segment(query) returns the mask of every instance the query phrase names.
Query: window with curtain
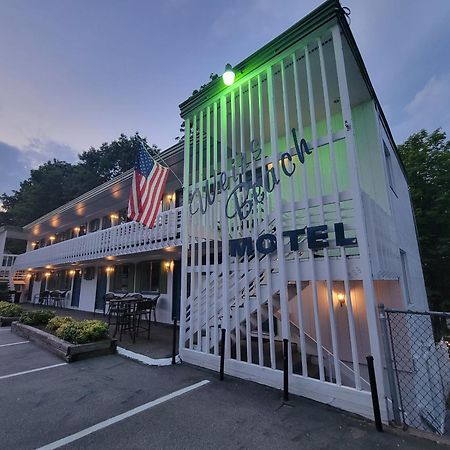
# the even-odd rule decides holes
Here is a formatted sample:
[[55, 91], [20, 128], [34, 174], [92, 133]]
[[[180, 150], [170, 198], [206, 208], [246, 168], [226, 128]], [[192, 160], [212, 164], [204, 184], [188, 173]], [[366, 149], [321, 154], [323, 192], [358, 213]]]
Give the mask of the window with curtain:
[[165, 286], [167, 285], [166, 276], [166, 272], [161, 269], [161, 261], [146, 261], [137, 264], [136, 285], [136, 291], [141, 292], [158, 291], [162, 292], [166, 290]]

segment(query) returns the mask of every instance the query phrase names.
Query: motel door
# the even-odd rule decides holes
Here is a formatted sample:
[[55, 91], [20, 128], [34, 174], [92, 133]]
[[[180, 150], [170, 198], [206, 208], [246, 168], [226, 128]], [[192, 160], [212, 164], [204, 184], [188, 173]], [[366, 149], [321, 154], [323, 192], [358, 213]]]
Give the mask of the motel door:
[[75, 271], [73, 282], [72, 295], [71, 306], [76, 307], [80, 306], [79, 305], [80, 296], [81, 284], [81, 275], [80, 271]]
[[30, 304], [32, 300], [32, 296], [34, 281], [34, 276], [33, 274], [30, 278], [28, 288], [27, 296], [27, 300]]
[[178, 261], [174, 261], [173, 278], [173, 283], [172, 304], [172, 319], [180, 320], [180, 309], [181, 287], [181, 260], [176, 260]]
[[105, 271], [100, 268], [98, 269], [96, 294], [95, 309], [102, 309], [104, 305], [104, 297], [106, 293], [107, 285], [107, 275]]

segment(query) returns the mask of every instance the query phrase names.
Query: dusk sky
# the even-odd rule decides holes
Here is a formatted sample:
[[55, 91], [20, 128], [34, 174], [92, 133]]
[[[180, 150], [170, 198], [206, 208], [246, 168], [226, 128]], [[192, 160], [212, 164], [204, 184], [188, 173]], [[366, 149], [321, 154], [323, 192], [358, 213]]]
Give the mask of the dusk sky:
[[[86, 1], [48, 0], [34, 1], [0, 0], [0, 192], [15, 190], [31, 169], [52, 158], [75, 162], [79, 152], [117, 138], [121, 133], [132, 134], [136, 131], [161, 148], [171, 146], [179, 132], [180, 119], [178, 105], [200, 86], [208, 81], [211, 72], [222, 74], [226, 62], [235, 65], [289, 27], [320, 4], [322, 0], [248, 0], [244, 1], [180, 0], [153, 1], [147, 0], [96, 0]], [[389, 0], [367, 1], [348, 0], [341, 3], [351, 8], [351, 27], [396, 140], [399, 144], [410, 134], [422, 128], [430, 130], [440, 127], [450, 134], [450, 1]]]

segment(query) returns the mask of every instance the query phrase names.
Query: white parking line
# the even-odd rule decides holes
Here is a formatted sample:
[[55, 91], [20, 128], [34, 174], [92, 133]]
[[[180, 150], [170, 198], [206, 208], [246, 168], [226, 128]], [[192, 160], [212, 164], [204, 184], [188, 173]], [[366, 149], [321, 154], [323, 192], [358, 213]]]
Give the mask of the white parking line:
[[0, 376], [0, 380], [22, 375], [26, 374], [45, 370], [62, 366], [69, 364], [67, 363], [61, 363], [53, 365], [47, 366], [46, 366], [39, 368], [29, 370], [15, 373], [7, 375]]
[[152, 408], [167, 401], [203, 386], [209, 383], [209, 380], [204, 380], [202, 381], [181, 389], [135, 408], [127, 412], [123, 413], [92, 426], [54, 442], [39, 448], [36, 450], [50, 450], [59, 448], [95, 432], [105, 428], [118, 422], [135, 415], [141, 412]]
[[31, 341], [21, 341], [19, 342], [9, 343], [5, 344], [1, 344], [0, 347], [4, 347], [16, 345], [29, 343]]

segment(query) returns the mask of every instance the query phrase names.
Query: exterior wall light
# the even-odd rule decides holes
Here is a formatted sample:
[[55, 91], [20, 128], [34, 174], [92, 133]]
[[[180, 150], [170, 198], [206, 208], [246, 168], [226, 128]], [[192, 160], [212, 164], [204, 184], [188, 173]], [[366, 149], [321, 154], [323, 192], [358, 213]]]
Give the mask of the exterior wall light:
[[50, 277], [51, 273], [49, 272], [45, 272], [44, 276], [47, 278]]
[[74, 276], [76, 272], [75, 270], [70, 270], [69, 273], [69, 275]]
[[222, 77], [225, 85], [230, 86], [234, 83], [235, 75], [231, 65], [230, 64], [226, 64], [225, 68], [225, 72], [224, 72]]
[[114, 272], [114, 267], [110, 266], [106, 267], [106, 272], [109, 274], [113, 272]]
[[31, 245], [31, 246], [33, 250], [36, 246], [38, 244], [34, 241], [30, 243], [32, 244]]
[[52, 236], [49, 237], [50, 242], [53, 244], [56, 238], [53, 234]]
[[164, 266], [167, 272], [171, 271], [173, 269], [174, 263], [173, 261], [166, 261], [164, 264]]
[[345, 303], [345, 294], [341, 293], [338, 293], [337, 295], [337, 299], [341, 307], [343, 307]]

